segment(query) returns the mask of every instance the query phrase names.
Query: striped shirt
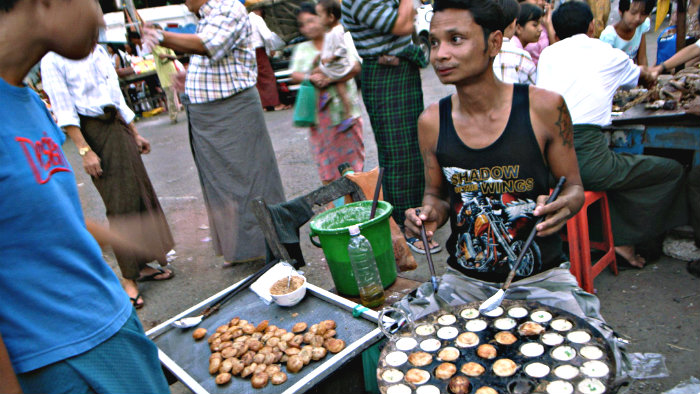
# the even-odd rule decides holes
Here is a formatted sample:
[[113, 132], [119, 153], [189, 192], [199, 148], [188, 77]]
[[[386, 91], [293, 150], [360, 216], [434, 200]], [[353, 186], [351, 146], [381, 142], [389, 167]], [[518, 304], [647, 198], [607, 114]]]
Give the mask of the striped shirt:
[[192, 103], [205, 103], [229, 97], [246, 89], [255, 86], [257, 78], [257, 67], [254, 49], [251, 44], [251, 38], [252, 30], [245, 7], [237, 0], [208, 0], [199, 10], [200, 20], [197, 27], [196, 33], [201, 39], [208, 53], [208, 56], [193, 55], [190, 59], [186, 82], [185, 91]]
[[399, 0], [342, 0], [342, 15], [341, 22], [347, 31], [351, 33], [355, 45], [360, 56], [364, 58], [377, 57], [384, 54], [391, 55], [397, 55], [407, 46], [411, 44], [411, 36], [396, 36], [391, 33], [398, 16]]
[[499, 53], [495, 58], [493, 64], [493, 70], [499, 80], [508, 83], [519, 83], [535, 85], [538, 70], [529, 53], [523, 49], [519, 48], [510, 40], [504, 37], [501, 49]]

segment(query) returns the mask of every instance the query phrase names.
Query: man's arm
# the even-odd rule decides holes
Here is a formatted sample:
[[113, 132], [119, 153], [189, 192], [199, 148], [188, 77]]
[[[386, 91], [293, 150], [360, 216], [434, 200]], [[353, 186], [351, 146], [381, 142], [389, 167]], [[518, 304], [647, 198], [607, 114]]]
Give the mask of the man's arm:
[[408, 236], [419, 236], [421, 223], [425, 225], [427, 237], [431, 239], [435, 231], [445, 223], [449, 217], [449, 205], [443, 193], [443, 174], [436, 156], [436, 149], [439, 132], [439, 104], [433, 104], [420, 115], [418, 123], [419, 144], [424, 164], [425, 186], [423, 200], [420, 215], [416, 215], [415, 208], [409, 208], [406, 212], [405, 228]]
[[552, 92], [530, 87], [531, 113], [533, 113], [533, 129], [542, 131], [541, 137], [544, 141], [544, 157], [553, 176], [557, 179], [562, 176], [566, 176], [566, 182], [557, 200], [544, 206], [548, 196], [539, 196], [534, 213], [535, 216], [546, 216], [545, 220], [538, 225], [538, 236], [545, 236], [555, 234], [565, 225], [566, 221], [577, 213], [583, 204], [584, 200], [583, 188], [574, 145], [572, 120], [566, 104], [561, 96]]
[[641, 39], [640, 44], [637, 55], [637, 64], [641, 66], [648, 66], [648, 61], [646, 47], [646, 34], [642, 34], [642, 38]]
[[21, 394], [22, 390], [15, 373], [1, 334], [0, 335], [0, 387], [2, 387], [2, 392], [10, 394]]
[[397, 17], [391, 32], [397, 36], [403, 36], [408, 35], [413, 33], [414, 29], [414, 20], [416, 12], [413, 6], [413, 0], [400, 0], [399, 6], [397, 10]]
[[[180, 52], [206, 56], [209, 54], [201, 38], [196, 34], [174, 33], [176, 32], [161, 31], [163, 35], [163, 41], [158, 45]], [[144, 35], [147, 34], [147, 30], [152, 30], [144, 27]]]
[[679, 66], [687, 62], [696, 57], [700, 56], [700, 44], [696, 42], [697, 43], [687, 46], [670, 58], [658, 65], [650, 69], [652, 78], [656, 79], [660, 73], [661, 73]]

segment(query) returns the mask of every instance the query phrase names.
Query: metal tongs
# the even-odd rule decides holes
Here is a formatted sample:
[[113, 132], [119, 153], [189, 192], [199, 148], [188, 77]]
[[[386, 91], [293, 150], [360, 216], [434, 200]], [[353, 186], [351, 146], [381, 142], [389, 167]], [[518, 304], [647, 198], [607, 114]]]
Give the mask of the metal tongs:
[[[449, 312], [453, 311], [451, 305], [438, 294], [438, 279], [436, 274], [435, 269], [430, 250], [430, 247], [425, 228], [422, 220], [421, 222], [420, 233], [426, 255], [427, 260], [429, 269], [431, 276], [431, 281], [435, 298], [437, 302], [441, 309]], [[415, 212], [417, 216], [420, 215], [420, 209], [416, 209]]]
[[205, 319], [219, 310], [221, 306], [231, 299], [242, 290], [246, 288], [280, 261], [274, 260], [263, 267], [258, 271], [241, 282], [226, 294], [216, 303], [207, 307], [200, 315], [196, 316], [182, 318], [171, 323], [175, 327], [184, 329], [196, 326], [202, 322]]

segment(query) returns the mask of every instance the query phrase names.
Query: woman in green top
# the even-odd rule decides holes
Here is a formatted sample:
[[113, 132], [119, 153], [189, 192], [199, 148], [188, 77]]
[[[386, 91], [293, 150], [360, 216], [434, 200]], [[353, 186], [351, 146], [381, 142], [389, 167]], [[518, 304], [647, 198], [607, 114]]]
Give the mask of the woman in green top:
[[[175, 64], [177, 57], [172, 49], [159, 46], [157, 46], [152, 49], [155, 64], [156, 72], [162, 88], [165, 92], [167, 100], [167, 110], [172, 124], [177, 123], [177, 117], [179, 104], [178, 103], [176, 91], [172, 84], [172, 77], [177, 71]], [[155, 25], [155, 29], [162, 30], [162, 27]]]
[[351, 114], [355, 121], [353, 126], [345, 131], [338, 131], [338, 127], [343, 120], [343, 105], [333, 86], [327, 87], [330, 82], [329, 78], [322, 74], [310, 74], [317, 65], [313, 63], [322, 49], [324, 38], [324, 29], [315, 11], [313, 4], [303, 3], [297, 16], [301, 32], [309, 41], [297, 45], [292, 56], [292, 82], [299, 83], [307, 77], [318, 88], [326, 88], [330, 98], [329, 103], [323, 108], [318, 107], [318, 125], [310, 128], [310, 142], [318, 167], [320, 177], [323, 183], [327, 184], [340, 177], [337, 167], [346, 162], [350, 164], [357, 173], [363, 170], [365, 152], [364, 152], [361, 111], [358, 105], [358, 94], [353, 78], [361, 69], [358, 61], [353, 69], [346, 77], [347, 96], [352, 103]]

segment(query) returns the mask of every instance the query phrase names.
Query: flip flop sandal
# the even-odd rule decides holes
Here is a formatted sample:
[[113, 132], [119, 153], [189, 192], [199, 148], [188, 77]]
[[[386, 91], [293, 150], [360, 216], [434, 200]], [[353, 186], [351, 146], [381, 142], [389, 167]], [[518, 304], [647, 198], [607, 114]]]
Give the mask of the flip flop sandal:
[[169, 269], [169, 275], [165, 277], [159, 278], [155, 277], [164, 274], [168, 274], [163, 268], [159, 267], [154, 268], [157, 272], [139, 277], [136, 281], [139, 282], [157, 281], [161, 281], [168, 280], [174, 277], [175, 273], [171, 265], [167, 265], [165, 268]]
[[[417, 247], [415, 245], [416, 242], [422, 242], [419, 238], [413, 237], [405, 237], [408, 247], [413, 251], [420, 254], [426, 254], [425, 250]], [[442, 247], [438, 245], [430, 249], [431, 254], [437, 253], [441, 251]]]
[[[134, 309], [141, 309], [144, 305], [145, 303], [141, 294], [139, 293], [138, 292], [136, 297], [129, 297], [129, 298]], [[140, 303], [138, 302], [139, 298], [142, 302]]]

